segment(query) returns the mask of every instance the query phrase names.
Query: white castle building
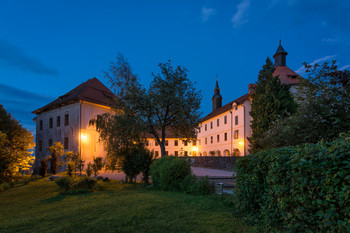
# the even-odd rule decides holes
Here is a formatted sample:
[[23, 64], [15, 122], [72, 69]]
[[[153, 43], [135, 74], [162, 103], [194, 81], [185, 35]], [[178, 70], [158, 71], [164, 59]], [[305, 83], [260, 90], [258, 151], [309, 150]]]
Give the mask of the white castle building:
[[[212, 112], [210, 113], [201, 120], [198, 133], [198, 152], [199, 156], [227, 156], [234, 155], [243, 156], [249, 154], [249, 149], [250, 145], [248, 139], [251, 135], [251, 123], [252, 119], [250, 115], [251, 107], [251, 100], [250, 96], [255, 87], [255, 84], [248, 84], [248, 93], [234, 100], [223, 106], [218, 82], [217, 80], [214, 90], [214, 95], [212, 99]], [[280, 41], [279, 46], [274, 56], [275, 62], [275, 70], [273, 74], [274, 77], [278, 76], [282, 84], [291, 85], [290, 91], [293, 93], [297, 90], [295, 88], [299, 81], [298, 77], [301, 77], [288, 67], [286, 65], [286, 59], [287, 53], [283, 48]]]
[[[72, 90], [43, 107], [32, 112], [37, 116], [33, 119], [36, 123], [36, 145], [35, 153], [36, 157], [35, 168], [37, 168], [40, 160], [44, 158], [50, 154], [47, 148], [56, 142], [61, 142], [64, 146], [64, 150], [78, 152], [86, 163], [93, 160], [93, 157], [101, 156], [105, 158], [106, 154], [103, 144], [99, 142], [99, 134], [94, 127], [89, 124], [90, 120], [95, 118], [99, 115], [113, 112], [110, 106], [110, 99], [114, 97], [113, 93], [97, 79], [93, 78], [81, 84]], [[187, 142], [173, 136], [167, 132], [166, 137], [166, 154], [178, 156], [228, 156], [235, 155], [243, 156], [248, 154], [249, 146], [249, 142], [247, 138], [251, 136], [251, 123], [252, 119], [250, 115], [251, 105], [251, 100], [250, 96], [256, 84], [249, 84], [248, 89], [248, 93], [222, 106], [222, 98], [217, 80], [216, 82], [212, 103], [213, 111], [202, 119], [199, 128], [197, 140]], [[291, 85], [291, 92], [295, 91], [294, 86], [298, 84], [299, 80], [299, 75], [286, 66], [286, 57], [287, 53], [280, 44], [274, 56], [276, 69], [273, 75], [278, 76], [282, 83]], [[149, 149], [154, 151], [156, 155], [160, 155], [160, 148], [157, 143], [153, 138], [149, 138], [146, 145]]]

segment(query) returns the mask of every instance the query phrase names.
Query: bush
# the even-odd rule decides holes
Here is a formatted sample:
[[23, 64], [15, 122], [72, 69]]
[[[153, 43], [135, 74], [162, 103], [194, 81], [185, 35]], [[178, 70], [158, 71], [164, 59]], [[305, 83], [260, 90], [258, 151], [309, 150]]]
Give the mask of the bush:
[[103, 167], [102, 157], [94, 157], [93, 160], [92, 169], [95, 177], [97, 176], [99, 172]]
[[43, 177], [47, 174], [48, 164], [47, 159], [42, 159], [40, 162], [39, 171], [39, 175]]
[[[187, 176], [191, 174], [191, 169], [189, 163], [179, 158], [166, 156], [156, 160], [151, 166], [150, 171], [152, 178], [154, 186], [159, 188], [163, 190], [181, 191], [180, 184]], [[191, 179], [190, 177], [186, 179]]]
[[68, 176], [66, 177], [65, 177], [55, 180], [55, 183], [62, 189], [66, 192], [66, 191], [73, 190], [79, 190], [86, 189], [91, 190], [96, 183], [96, 180], [93, 179], [88, 177], [84, 177], [74, 178]]
[[214, 190], [213, 184], [210, 183], [207, 177], [200, 177], [199, 181], [196, 176], [192, 174], [191, 175], [187, 175], [184, 180], [180, 183], [180, 188], [182, 192], [190, 194], [207, 195], [211, 194], [215, 191]]
[[92, 166], [93, 165], [89, 162], [87, 165], [86, 173], [88, 177], [91, 177], [93, 171]]
[[73, 176], [75, 168], [75, 163], [73, 161], [69, 161], [68, 163], [67, 161], [67, 175], [71, 177]]
[[330, 143], [307, 144], [300, 146], [266, 150], [241, 158], [237, 162], [237, 177], [235, 191], [237, 199], [237, 208], [250, 219], [263, 223], [270, 227], [279, 228], [283, 231], [300, 232], [342, 232], [349, 231], [350, 225], [350, 135], [342, 135], [342, 137]]
[[0, 183], [0, 192], [2, 192], [10, 188], [11, 186], [11, 184], [7, 183]]

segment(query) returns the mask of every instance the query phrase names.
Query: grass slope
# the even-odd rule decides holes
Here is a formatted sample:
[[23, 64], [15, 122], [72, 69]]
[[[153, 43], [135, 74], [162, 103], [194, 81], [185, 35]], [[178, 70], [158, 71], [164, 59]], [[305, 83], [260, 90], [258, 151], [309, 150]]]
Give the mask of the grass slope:
[[120, 184], [115, 181], [108, 184], [98, 183], [98, 190], [90, 193], [75, 195], [63, 195], [55, 183], [41, 179], [23, 186], [12, 188], [0, 193], [0, 232], [221, 232], [252, 232], [251, 228], [242, 221], [234, 217], [230, 208], [223, 206], [221, 202], [214, 197], [203, 197], [171, 192], [164, 192], [147, 188], [139, 184]]

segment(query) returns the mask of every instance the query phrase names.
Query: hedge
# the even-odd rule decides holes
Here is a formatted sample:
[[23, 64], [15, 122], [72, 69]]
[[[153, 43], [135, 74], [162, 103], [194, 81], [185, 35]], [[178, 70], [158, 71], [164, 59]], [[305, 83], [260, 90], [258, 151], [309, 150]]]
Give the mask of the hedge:
[[235, 191], [239, 211], [250, 219], [263, 224], [268, 228], [272, 227], [289, 232], [350, 232], [350, 134], [343, 134], [340, 138], [330, 143], [322, 142], [315, 144], [305, 144], [300, 146], [266, 150], [243, 157], [237, 161], [237, 177]]

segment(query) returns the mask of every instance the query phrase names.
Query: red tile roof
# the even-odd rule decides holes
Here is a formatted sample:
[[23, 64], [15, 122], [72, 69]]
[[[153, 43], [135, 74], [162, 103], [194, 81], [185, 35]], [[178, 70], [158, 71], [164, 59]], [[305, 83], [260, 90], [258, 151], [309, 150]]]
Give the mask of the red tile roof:
[[277, 66], [273, 74], [274, 78], [275, 76], [279, 76], [279, 78], [281, 81], [281, 83], [288, 85], [294, 85], [299, 83], [299, 79], [297, 78], [301, 76], [299, 75], [289, 68], [290, 67], [284, 66]]
[[65, 94], [59, 97], [52, 102], [32, 112], [36, 114], [53, 109], [66, 105], [77, 102], [80, 100], [86, 101], [107, 106], [110, 106], [110, 99], [114, 98], [115, 96], [109, 89], [96, 78], [93, 78], [81, 84], [72, 90]]
[[201, 122], [207, 121], [208, 120], [223, 113], [228, 111], [232, 109], [233, 102], [237, 104], [237, 106], [243, 104], [244, 102], [245, 101], [249, 99], [250, 93], [248, 93], [240, 97], [233, 101], [232, 101], [218, 109], [208, 114], [208, 115], [201, 119]]

